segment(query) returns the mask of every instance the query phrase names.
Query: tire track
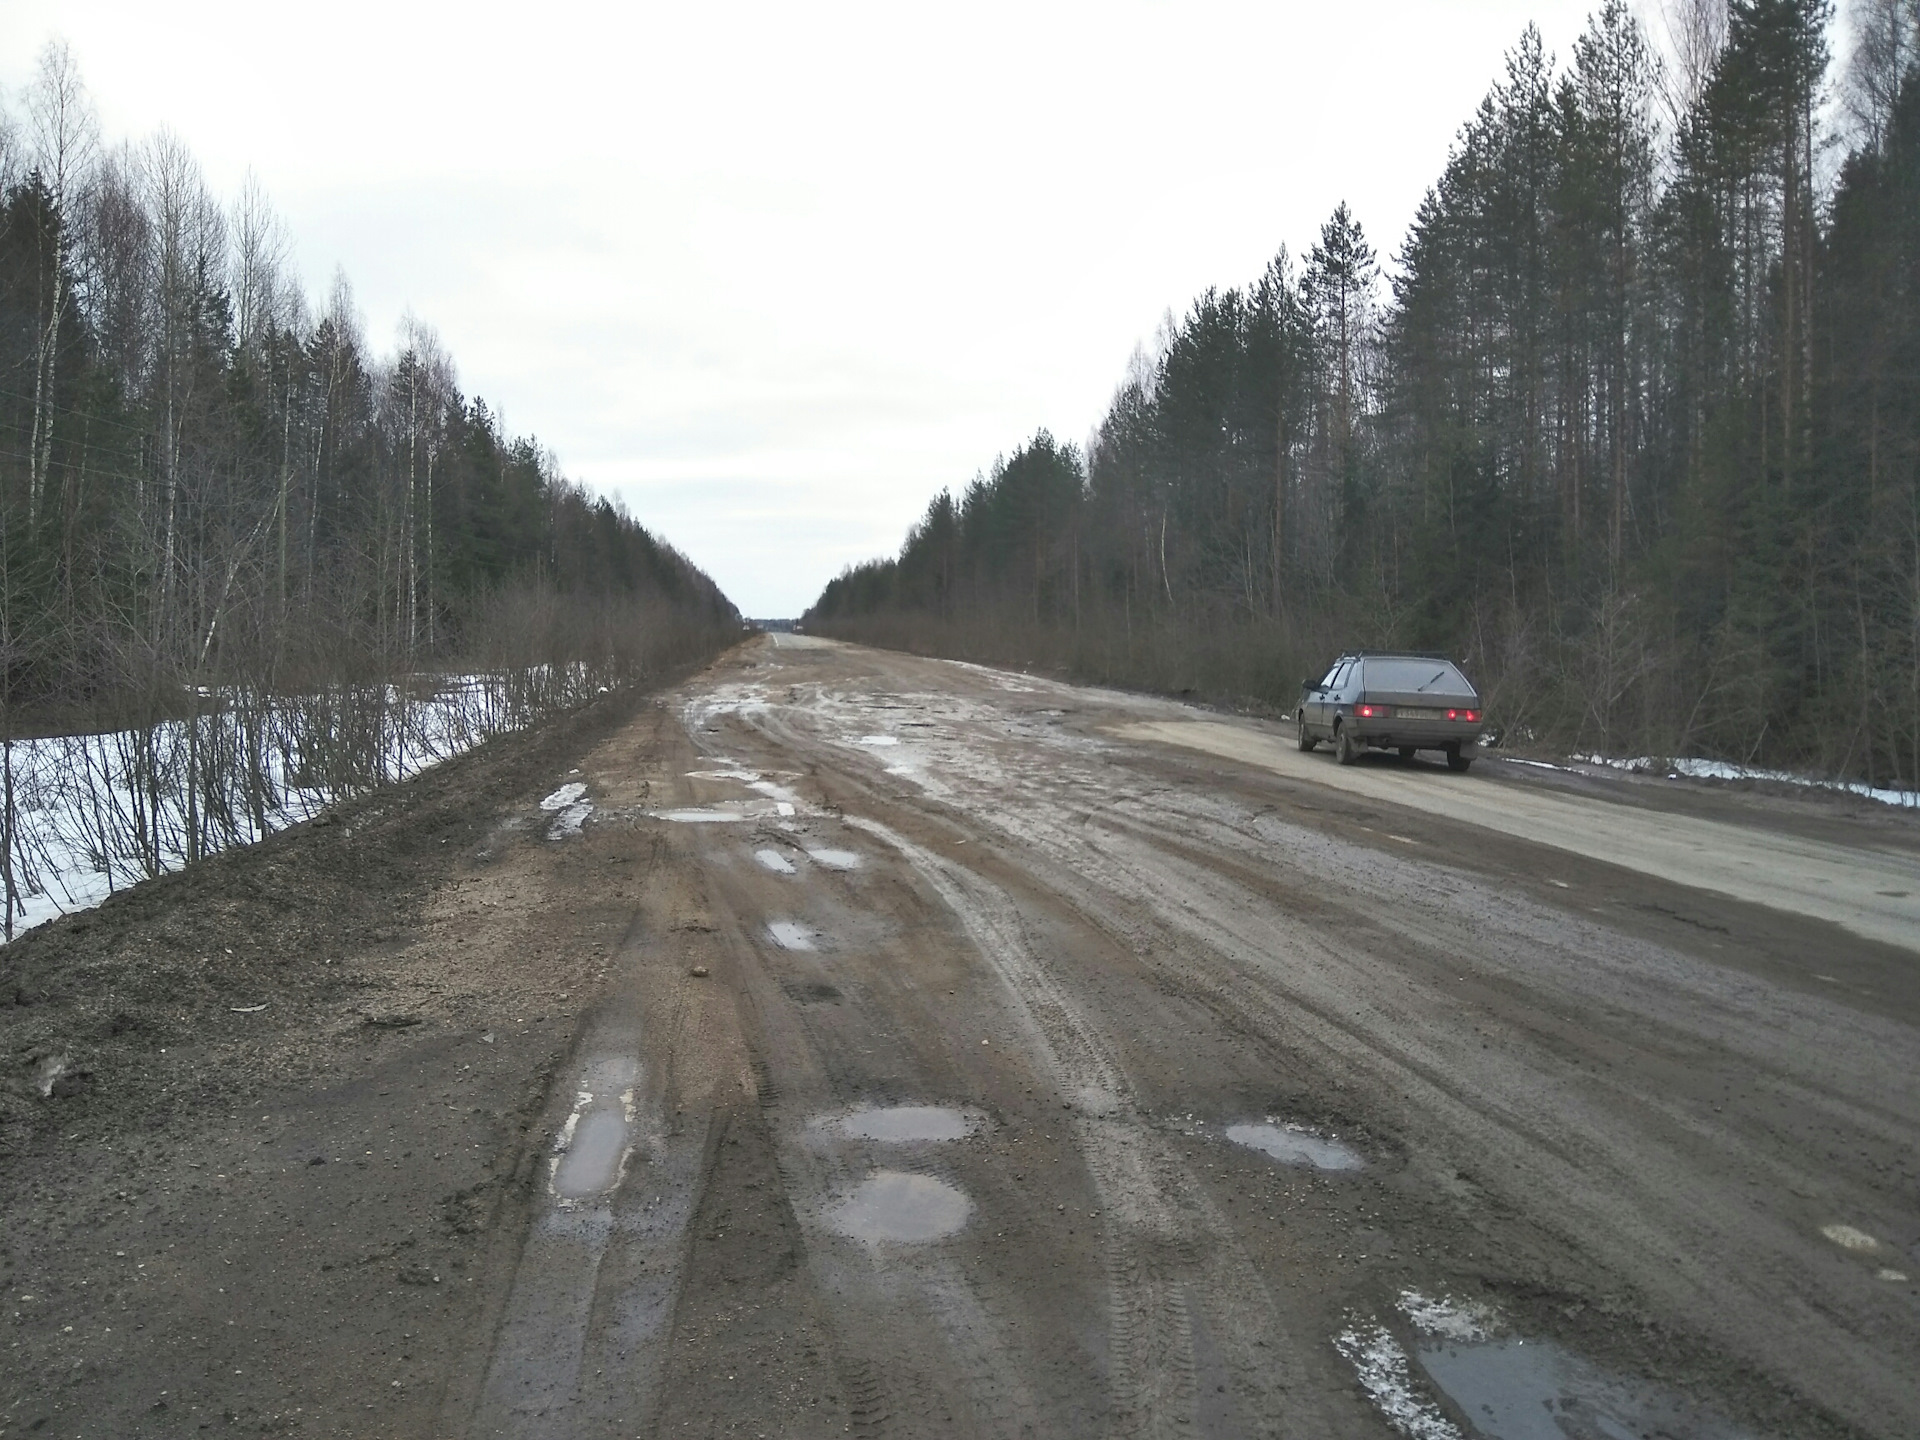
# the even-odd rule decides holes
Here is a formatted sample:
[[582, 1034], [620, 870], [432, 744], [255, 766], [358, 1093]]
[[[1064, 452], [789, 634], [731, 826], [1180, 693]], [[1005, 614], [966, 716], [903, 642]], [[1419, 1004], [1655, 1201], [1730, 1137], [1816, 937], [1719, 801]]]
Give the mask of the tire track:
[[1213, 1332], [1252, 1399], [1250, 1435], [1321, 1435], [1326, 1428], [1285, 1393], [1293, 1367], [1255, 1349], [1281, 1328], [1265, 1286], [1230, 1241], [1231, 1228], [1209, 1203], [1167, 1139], [1138, 1120], [1133, 1090], [1105, 1041], [1035, 956], [1016, 908], [999, 887], [868, 817], [848, 816], [845, 821], [900, 853], [952, 911], [1017, 1003], [1032, 1044], [1075, 1109], [1074, 1139], [1100, 1199], [1109, 1293], [1109, 1387], [1113, 1403], [1112, 1434], [1149, 1440], [1195, 1435], [1195, 1359], [1191, 1304], [1206, 1304]]

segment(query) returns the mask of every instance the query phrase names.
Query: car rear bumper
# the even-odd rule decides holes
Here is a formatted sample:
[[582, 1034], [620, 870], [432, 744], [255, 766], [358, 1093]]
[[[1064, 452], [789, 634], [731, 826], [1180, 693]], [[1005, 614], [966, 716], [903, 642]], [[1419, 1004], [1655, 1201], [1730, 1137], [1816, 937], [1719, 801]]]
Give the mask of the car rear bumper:
[[1481, 724], [1454, 721], [1405, 719], [1394, 717], [1371, 719], [1348, 717], [1343, 723], [1352, 727], [1355, 738], [1369, 745], [1381, 748], [1441, 749], [1456, 745], [1464, 749], [1476, 744], [1482, 732]]

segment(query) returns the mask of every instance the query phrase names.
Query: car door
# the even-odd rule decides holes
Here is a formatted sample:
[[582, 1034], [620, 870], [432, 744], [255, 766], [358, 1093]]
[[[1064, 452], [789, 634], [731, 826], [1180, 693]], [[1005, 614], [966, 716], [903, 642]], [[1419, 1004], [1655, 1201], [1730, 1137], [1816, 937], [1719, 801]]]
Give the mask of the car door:
[[1315, 734], [1330, 734], [1335, 695], [1354, 665], [1349, 661], [1338, 661], [1330, 670], [1308, 700], [1307, 711], [1309, 726]]

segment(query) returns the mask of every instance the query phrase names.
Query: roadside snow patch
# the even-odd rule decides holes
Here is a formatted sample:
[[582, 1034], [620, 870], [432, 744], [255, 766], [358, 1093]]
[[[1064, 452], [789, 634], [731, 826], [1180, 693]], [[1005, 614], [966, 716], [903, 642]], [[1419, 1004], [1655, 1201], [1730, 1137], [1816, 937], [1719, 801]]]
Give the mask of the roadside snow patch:
[[873, 734], [860, 737], [858, 743], [869, 746], [893, 746], [898, 744], [898, 738], [891, 735]]
[[1597, 754], [1572, 757], [1581, 762], [1635, 773], [1679, 775], [1694, 779], [1729, 780], [1758, 780], [1849, 794], [1903, 808], [1920, 808], [1920, 791], [1894, 789], [1869, 785], [1863, 782], [1833, 781], [1796, 773], [1704, 759], [1664, 759], [1650, 756], [1632, 757], [1609, 757]]
[[550, 812], [562, 810], [578, 801], [586, 793], [587, 787], [584, 783], [575, 782], [564, 785], [540, 801], [540, 808], [544, 811]]

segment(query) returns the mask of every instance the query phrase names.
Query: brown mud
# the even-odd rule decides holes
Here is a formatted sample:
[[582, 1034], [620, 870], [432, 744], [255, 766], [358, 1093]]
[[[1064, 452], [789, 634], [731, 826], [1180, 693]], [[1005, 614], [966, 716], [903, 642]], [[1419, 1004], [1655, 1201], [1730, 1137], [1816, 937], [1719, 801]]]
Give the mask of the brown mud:
[[[311, 825], [133, 892], [1, 950], [0, 1436], [249, 1433], [360, 1436], [786, 1435], [1391, 1436], [1395, 1426], [1343, 1335], [1374, 1334], [1452, 1374], [1544, 1340], [1571, 1436], [1598, 1394], [1673, 1397], [1674, 1435], [1903, 1436], [1920, 1432], [1920, 1292], [1920, 1210], [1920, 996], [1913, 950], [1810, 914], [1488, 827], [1488, 807], [1543, 814], [1557, 795], [1611, 806], [1609, 845], [1677, 818], [1731, 826], [1783, 863], [1853, 845], [1875, 866], [1920, 876], [1912, 823], [1833, 802], [1606, 779], [1368, 761], [1363, 794], [1320, 755], [1267, 764], [1269, 725], [1195, 747], [1174, 732], [1211, 717], [1182, 706], [902, 655], [774, 637], [747, 644], [664, 698], [624, 697], [540, 734], [506, 739]], [[1438, 1349], [1409, 1294], [1499, 1317], [1495, 1349]], [[1435, 1435], [1490, 1435], [1413, 1360], [1408, 1383]], [[568, 837], [540, 801], [578, 783], [594, 812]]]

